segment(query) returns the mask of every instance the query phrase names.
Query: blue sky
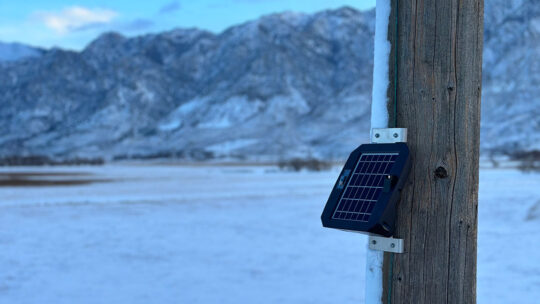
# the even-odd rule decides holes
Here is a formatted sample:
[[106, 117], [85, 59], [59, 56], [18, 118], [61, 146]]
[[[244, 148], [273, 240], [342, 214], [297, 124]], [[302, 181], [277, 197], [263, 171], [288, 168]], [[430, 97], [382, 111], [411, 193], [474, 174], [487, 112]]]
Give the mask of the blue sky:
[[73, 1], [51, 0], [0, 0], [0, 42], [19, 42], [44, 47], [58, 46], [63, 48], [80, 49], [101, 33], [105, 31], [117, 31], [129, 36], [172, 29], [178, 27], [196, 27], [218, 32], [232, 25], [256, 18], [262, 15], [289, 10], [300, 12], [310, 13], [330, 8], [336, 8], [346, 5], [364, 10], [375, 7], [375, 0], [225, 0], [168, 0], [146, 1], [122, 0], [89, 0]]

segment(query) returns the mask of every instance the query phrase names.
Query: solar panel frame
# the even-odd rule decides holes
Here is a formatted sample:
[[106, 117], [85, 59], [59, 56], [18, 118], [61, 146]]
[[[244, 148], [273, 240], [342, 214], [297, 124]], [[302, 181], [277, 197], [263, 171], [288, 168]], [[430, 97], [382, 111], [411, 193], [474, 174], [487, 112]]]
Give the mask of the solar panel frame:
[[[395, 216], [395, 204], [399, 201], [400, 191], [403, 186], [410, 167], [409, 150], [405, 143], [392, 143], [390, 144], [365, 144], [360, 146], [351, 153], [336, 182], [321, 217], [322, 222], [324, 227], [335, 228], [339, 229], [374, 233], [386, 236], [392, 236]], [[389, 192], [382, 191], [375, 204], [367, 221], [359, 221], [348, 219], [338, 219], [333, 216], [354, 174], [357, 165], [362, 155], [371, 154], [383, 154], [385, 153], [396, 153], [397, 157], [388, 175], [396, 177], [397, 179], [396, 183]]]

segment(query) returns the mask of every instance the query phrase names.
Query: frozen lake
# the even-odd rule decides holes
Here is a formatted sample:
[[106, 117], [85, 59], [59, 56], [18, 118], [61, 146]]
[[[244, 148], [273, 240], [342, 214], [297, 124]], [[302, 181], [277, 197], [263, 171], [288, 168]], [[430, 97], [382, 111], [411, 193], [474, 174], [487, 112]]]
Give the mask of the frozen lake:
[[[31, 173], [20, 177], [34, 181], [42, 179], [39, 172], [63, 172], [46, 178], [57, 182], [46, 186], [38, 182], [26, 187], [0, 187], [0, 303], [300, 303], [363, 303], [366, 236], [321, 228], [319, 216], [339, 171], [315, 172], [281, 172], [272, 167], [214, 167], [139, 165], [111, 165], [99, 167], [3, 168], [0, 173], [25, 171]], [[511, 169], [483, 169], [480, 181], [478, 272], [478, 303], [536, 303], [540, 297], [540, 218], [527, 220], [529, 209], [540, 200], [540, 174], [524, 174]]]

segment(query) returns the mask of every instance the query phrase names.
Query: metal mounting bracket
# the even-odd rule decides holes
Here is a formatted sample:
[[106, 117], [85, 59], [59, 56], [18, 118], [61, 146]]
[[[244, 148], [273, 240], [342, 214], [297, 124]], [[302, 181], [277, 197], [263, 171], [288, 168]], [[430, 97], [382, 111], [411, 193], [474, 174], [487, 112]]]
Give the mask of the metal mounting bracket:
[[384, 237], [373, 235], [369, 235], [369, 247], [371, 250], [375, 250], [388, 252], [399, 253], [403, 253], [404, 251], [403, 239], [391, 238]]
[[[373, 128], [371, 133], [371, 143], [388, 143], [407, 142], [407, 128]], [[403, 239], [391, 238], [374, 235], [369, 234], [369, 248], [372, 250], [397, 253], [404, 253], [404, 243]]]
[[371, 134], [371, 143], [386, 143], [407, 142], [407, 128], [373, 128]]

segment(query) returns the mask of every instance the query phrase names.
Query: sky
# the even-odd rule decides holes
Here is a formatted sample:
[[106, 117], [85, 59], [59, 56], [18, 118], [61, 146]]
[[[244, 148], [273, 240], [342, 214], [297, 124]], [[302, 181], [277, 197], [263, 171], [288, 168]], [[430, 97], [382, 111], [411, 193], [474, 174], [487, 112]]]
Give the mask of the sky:
[[165, 0], [145, 1], [123, 0], [82, 0], [78, 1], [50, 0], [0, 0], [0, 42], [17, 42], [46, 48], [57, 47], [80, 50], [100, 34], [107, 31], [116, 31], [128, 36], [132, 36], [178, 28], [196, 27], [218, 33], [230, 26], [260, 17], [260, 16], [283, 11], [292, 11], [308, 13], [348, 6], [363, 10], [375, 7], [375, 0], [190, 0]]

